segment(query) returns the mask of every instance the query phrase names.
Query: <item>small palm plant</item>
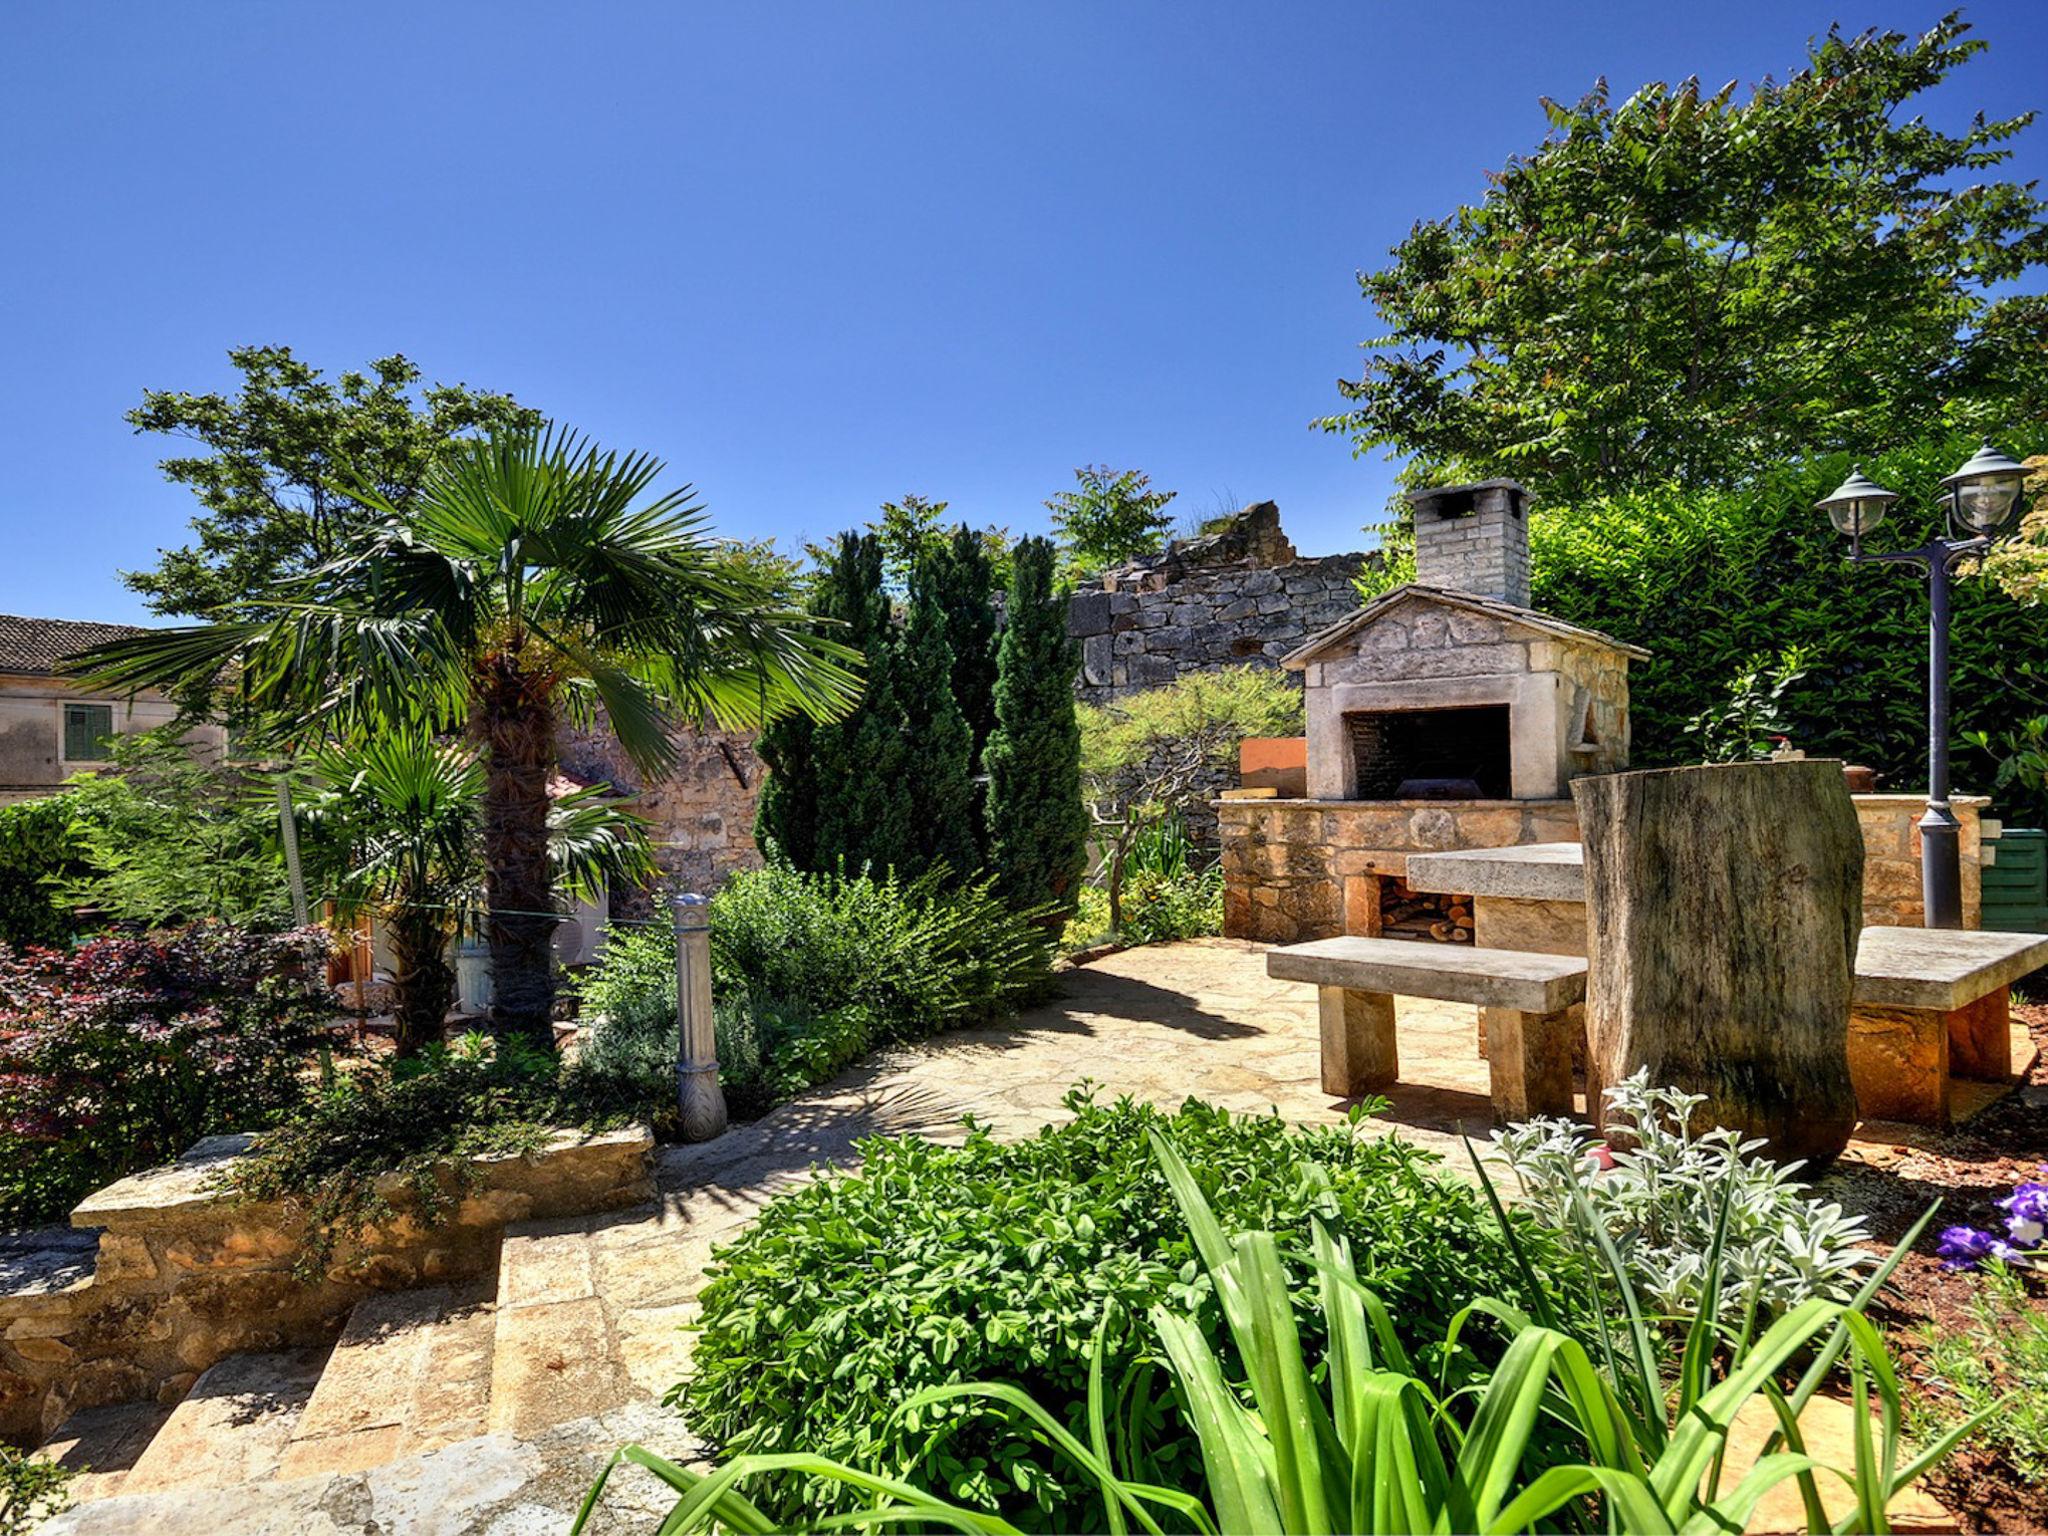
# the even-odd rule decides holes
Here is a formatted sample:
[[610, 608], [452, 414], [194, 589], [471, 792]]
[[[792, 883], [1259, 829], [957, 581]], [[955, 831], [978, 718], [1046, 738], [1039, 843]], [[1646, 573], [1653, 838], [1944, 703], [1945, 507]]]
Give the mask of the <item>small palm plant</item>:
[[[366, 910], [381, 913], [391, 944], [397, 1055], [408, 1058], [439, 1038], [457, 980], [447, 950], [458, 929], [482, 909], [484, 769], [473, 750], [414, 727], [318, 748], [300, 768], [304, 786], [298, 797], [307, 865], [346, 918]], [[593, 896], [610, 884], [633, 884], [652, 876], [653, 863], [643, 822], [589, 788], [552, 799], [547, 846], [555, 886], [570, 896]]]
[[[1109, 1426], [1123, 1417], [1105, 1397], [1098, 1330], [1084, 1438], [1013, 1385], [966, 1384], [930, 1389], [902, 1405], [904, 1415], [950, 1400], [975, 1398], [1027, 1419], [1102, 1489], [1104, 1530], [1160, 1536], [1167, 1524], [1206, 1532], [1439, 1533], [1580, 1529], [1711, 1536], [1743, 1529], [1768, 1491], [1796, 1479], [1811, 1532], [1884, 1531], [1887, 1503], [1949, 1450], [1976, 1421], [1955, 1428], [1909, 1461], [1900, 1454], [1898, 1384], [1881, 1337], [1861, 1309], [1918, 1235], [1918, 1229], [1849, 1303], [1809, 1299], [1761, 1333], [1716, 1331], [1712, 1301], [1695, 1318], [1671, 1382], [1659, 1372], [1657, 1341], [1617, 1260], [1611, 1277], [1627, 1305], [1621, 1340], [1601, 1324], [1601, 1363], [1550, 1318], [1532, 1318], [1495, 1300], [1476, 1300], [1450, 1322], [1443, 1372], [1429, 1380], [1403, 1351], [1385, 1305], [1358, 1280], [1347, 1242], [1320, 1223], [1314, 1237], [1316, 1296], [1329, 1334], [1321, 1387], [1305, 1357], [1285, 1273], [1272, 1233], [1225, 1234], [1186, 1163], [1154, 1132], [1153, 1151], [1187, 1220], [1247, 1379], [1239, 1385], [1191, 1319], [1159, 1306], [1150, 1315], [1202, 1453], [1207, 1497], [1128, 1478], [1113, 1466]], [[775, 1527], [740, 1490], [750, 1477], [807, 1476], [842, 1482], [866, 1503], [830, 1522], [836, 1529], [918, 1525], [1008, 1535], [1017, 1528], [892, 1477], [801, 1454], [742, 1456], [706, 1475], [629, 1445], [613, 1458], [648, 1467], [681, 1495], [659, 1530], [766, 1533]], [[1798, 1428], [1804, 1408], [1846, 1355], [1857, 1425], [1853, 1468], [1825, 1468], [1807, 1453]], [[1762, 1396], [1781, 1427], [1733, 1488], [1723, 1488], [1729, 1430], [1739, 1411]], [[1492, 1324], [1508, 1336], [1497, 1365], [1483, 1371], [1457, 1343], [1467, 1327]], [[1822, 1477], [1848, 1482], [1855, 1507], [1831, 1520], [1819, 1494]], [[1578, 1460], [1543, 1454], [1561, 1429]], [[611, 1467], [588, 1497], [574, 1530], [585, 1528]], [[1789, 1392], [1779, 1383], [1803, 1359], [1806, 1369]]]
[[247, 708], [290, 721], [302, 741], [416, 726], [438, 732], [465, 730], [482, 749], [485, 864], [496, 1027], [551, 1049], [553, 900], [548, 851], [548, 784], [564, 719], [594, 724], [601, 714], [637, 767], [655, 777], [675, 761], [674, 731], [700, 718], [745, 728], [793, 710], [821, 720], [841, 715], [857, 695], [856, 657], [794, 607], [763, 567], [711, 535], [688, 487], [653, 496], [659, 460], [607, 452], [551, 427], [456, 443], [401, 508], [374, 487], [350, 492], [384, 522], [364, 545], [287, 584], [253, 595], [206, 625], [148, 631], [84, 653], [72, 667], [101, 687], [161, 687], [182, 697], [205, 696], [232, 682]]

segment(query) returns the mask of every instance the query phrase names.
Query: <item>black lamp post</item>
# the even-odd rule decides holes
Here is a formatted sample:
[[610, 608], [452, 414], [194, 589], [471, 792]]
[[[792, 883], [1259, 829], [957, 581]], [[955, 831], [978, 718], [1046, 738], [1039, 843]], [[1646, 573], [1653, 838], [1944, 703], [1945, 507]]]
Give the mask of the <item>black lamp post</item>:
[[1929, 588], [1929, 785], [1927, 810], [1920, 821], [1924, 927], [1959, 929], [1963, 924], [1958, 823], [1949, 804], [1949, 641], [1952, 566], [1962, 556], [1985, 551], [2012, 526], [2019, 508], [2027, 470], [1986, 443], [1964, 466], [1941, 482], [1947, 492], [1947, 520], [1952, 537], [1937, 536], [1918, 549], [1883, 553], [1864, 553], [1860, 539], [1883, 522], [1890, 504], [1899, 496], [1870, 481], [1857, 468], [1834, 493], [1816, 504], [1851, 541], [1850, 563], [1921, 563], [1927, 568]]

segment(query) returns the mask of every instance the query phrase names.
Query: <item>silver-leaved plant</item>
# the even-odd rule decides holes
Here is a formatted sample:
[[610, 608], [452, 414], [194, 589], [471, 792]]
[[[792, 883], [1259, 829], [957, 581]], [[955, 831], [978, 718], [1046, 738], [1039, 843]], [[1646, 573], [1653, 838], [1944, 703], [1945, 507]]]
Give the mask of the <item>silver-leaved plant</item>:
[[1690, 1320], [1699, 1306], [1723, 1200], [1730, 1202], [1721, 1255], [1720, 1314], [1734, 1321], [1753, 1303], [1763, 1320], [1814, 1296], [1846, 1302], [1861, 1282], [1859, 1271], [1876, 1262], [1864, 1218], [1845, 1215], [1840, 1205], [1811, 1198], [1794, 1176], [1801, 1163], [1779, 1164], [1756, 1154], [1762, 1143], [1721, 1127], [1695, 1134], [1690, 1125], [1705, 1096], [1649, 1085], [1646, 1069], [1607, 1089], [1606, 1127], [1626, 1144], [1617, 1151], [1581, 1124], [1559, 1118], [1538, 1118], [1493, 1132], [1494, 1147], [1524, 1187], [1526, 1209], [1568, 1236], [1587, 1240], [1586, 1212], [1604, 1228], [1645, 1304], [1676, 1320]]

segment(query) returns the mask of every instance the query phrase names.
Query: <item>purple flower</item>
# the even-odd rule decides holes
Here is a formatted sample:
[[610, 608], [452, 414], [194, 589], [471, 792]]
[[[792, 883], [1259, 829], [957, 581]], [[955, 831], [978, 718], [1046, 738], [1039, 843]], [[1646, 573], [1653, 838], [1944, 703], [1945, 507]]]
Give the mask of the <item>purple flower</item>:
[[2007, 1213], [2006, 1222], [2009, 1236], [2015, 1244], [2030, 1248], [2039, 1245], [2048, 1233], [2048, 1182], [2027, 1182], [2019, 1185], [2011, 1196], [1997, 1203]]
[[1941, 1233], [1937, 1251], [1945, 1269], [1956, 1270], [1974, 1268], [1986, 1258], [1997, 1256], [1994, 1249], [2005, 1245], [1991, 1233], [1967, 1226], [1952, 1226]]

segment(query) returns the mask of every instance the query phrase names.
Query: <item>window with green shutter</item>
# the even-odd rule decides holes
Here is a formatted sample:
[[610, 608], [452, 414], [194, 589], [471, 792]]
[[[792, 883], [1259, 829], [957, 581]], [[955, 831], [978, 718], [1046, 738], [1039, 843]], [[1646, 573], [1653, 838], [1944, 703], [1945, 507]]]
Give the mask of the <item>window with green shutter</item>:
[[63, 757], [68, 762], [95, 762], [111, 760], [111, 747], [114, 734], [113, 707], [107, 704], [67, 703], [64, 707], [64, 730]]

